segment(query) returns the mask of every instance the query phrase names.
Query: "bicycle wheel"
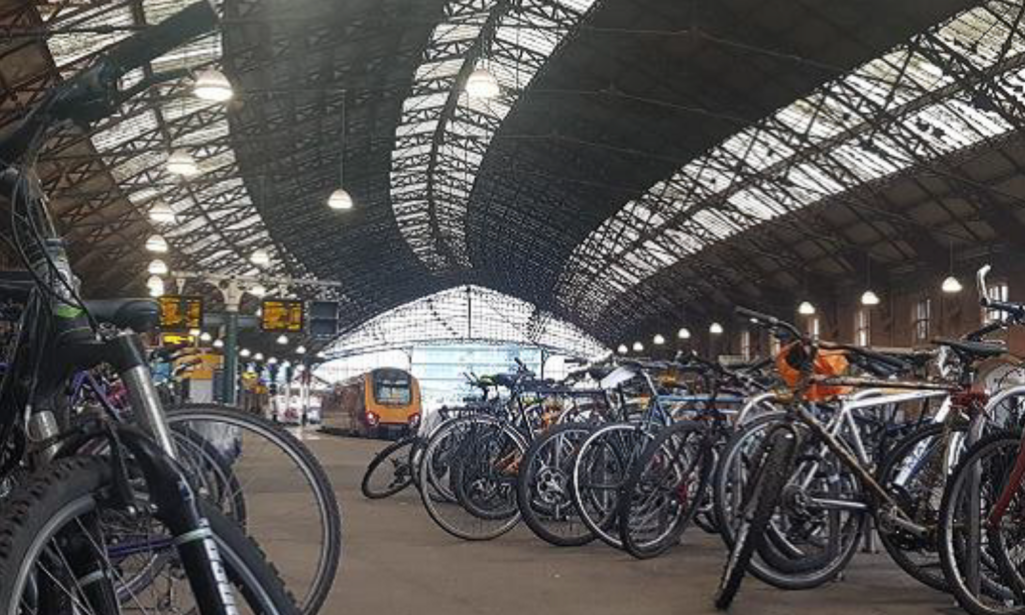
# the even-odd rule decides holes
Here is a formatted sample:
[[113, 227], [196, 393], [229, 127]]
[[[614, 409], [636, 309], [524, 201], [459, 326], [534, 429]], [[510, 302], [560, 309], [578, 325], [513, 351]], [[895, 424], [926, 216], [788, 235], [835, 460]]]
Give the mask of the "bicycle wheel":
[[[877, 473], [877, 480], [895, 499], [912, 520], [927, 527], [937, 529], [942, 498], [950, 474], [962, 449], [968, 425], [948, 426], [941, 424], [930, 424], [914, 431], [894, 445]], [[937, 531], [921, 536], [877, 519], [878, 534], [884, 547], [895, 562], [912, 577], [928, 586], [941, 591], [948, 591], [948, 583], [943, 573], [938, 551]]]
[[[201, 492], [210, 499], [212, 488], [219, 496], [212, 500], [224, 513], [242, 524], [247, 533], [259, 541], [272, 561], [279, 562], [279, 573], [305, 614], [316, 613], [329, 593], [342, 555], [341, 512], [330, 480], [312, 452], [286, 429], [260, 417], [230, 407], [196, 404], [168, 409], [167, 419], [183, 452], [182, 461], [194, 476], [203, 476]], [[196, 435], [204, 439], [204, 447], [195, 447]], [[187, 440], [181, 436], [191, 434]]]
[[[198, 600], [210, 600], [211, 596], [194, 596], [174, 551], [174, 541], [162, 530], [158, 514], [129, 516], [122, 511], [105, 507], [102, 494], [112, 488], [108, 461], [90, 456], [61, 459], [33, 476], [15, 490], [5, 502], [0, 521], [0, 573], [5, 582], [0, 583], [0, 613], [12, 615], [37, 612], [52, 615], [86, 615], [111, 612], [100, 605], [120, 602], [127, 611], [145, 614], [175, 614], [195, 611]], [[232, 522], [210, 506], [204, 508], [240, 612], [256, 615], [296, 615], [300, 612], [258, 547]], [[153, 550], [161, 550], [170, 563], [163, 568], [160, 578], [133, 593], [121, 591], [124, 574], [130, 574], [136, 560], [153, 561]], [[106, 531], [121, 524], [136, 531], [146, 528], [146, 536]], [[83, 583], [84, 577], [112, 580], [108, 591], [103, 593], [104, 582]]]
[[[826, 448], [825, 444], [802, 423], [793, 422], [790, 429], [802, 435], [798, 439], [797, 463], [782, 490], [779, 508], [765, 531], [766, 538], [748, 567], [749, 571], [761, 580], [778, 588], [794, 590], [814, 588], [836, 577], [854, 556], [868, 518], [868, 505], [857, 476]], [[724, 456], [716, 486], [727, 493], [720, 496], [722, 516], [721, 537], [731, 549], [737, 540], [735, 534], [742, 521], [742, 508], [737, 500], [738, 495], [747, 493], [746, 486], [754, 475], [756, 455], [763, 437], [772, 431], [777, 420], [772, 417], [760, 417], [751, 422]]]
[[715, 607], [720, 610], [728, 609], [735, 597], [755, 553], [765, 541], [765, 533], [779, 501], [782, 489], [789, 477], [796, 447], [796, 436], [791, 430], [781, 428], [773, 431], [760, 447], [760, 452], [755, 455], [756, 462], [754, 471], [740, 506], [741, 513], [735, 542], [728, 556], [714, 601]]
[[380, 499], [389, 497], [400, 492], [413, 483], [412, 461], [413, 447], [418, 440], [415, 436], [401, 439], [391, 444], [377, 454], [368, 466], [361, 482], [361, 490], [364, 496], [369, 499]]
[[685, 420], [662, 431], [649, 443], [633, 465], [620, 495], [618, 517], [620, 539], [625, 550], [638, 559], [645, 559], [657, 556], [678, 542], [680, 536], [696, 513], [704, 494], [710, 465], [711, 449], [707, 440], [708, 431], [706, 426]]
[[517, 499], [520, 511], [526, 524], [538, 537], [555, 546], [581, 546], [593, 540], [595, 536], [581, 519], [572, 499], [570, 480], [576, 450], [593, 429], [591, 425], [583, 423], [567, 423], [554, 427], [533, 442], [524, 455], [517, 487]]
[[1025, 581], [1022, 577], [1023, 555], [1025, 542], [1020, 521], [1025, 511], [1022, 486], [1018, 485], [1001, 524], [992, 526], [986, 517], [1000, 497], [1012, 474], [1022, 443], [1022, 432], [1018, 430], [1003, 430], [988, 435], [966, 451], [963, 459], [951, 477], [941, 506], [939, 543], [941, 563], [951, 590], [961, 607], [974, 615], [1019, 615], [1025, 612]]
[[605, 425], [592, 432], [581, 444], [573, 461], [572, 487], [573, 499], [581, 518], [590, 530], [605, 543], [617, 548], [622, 548], [616, 517], [619, 509], [619, 495], [628, 475], [631, 465], [645, 445], [652, 437], [640, 423], [629, 422]]
[[515, 492], [516, 470], [526, 446], [520, 434], [498, 419], [482, 414], [451, 419], [440, 427], [431, 438], [421, 457], [419, 470], [421, 499], [430, 518], [445, 531], [464, 540], [489, 540], [504, 534], [517, 524], [520, 518]]

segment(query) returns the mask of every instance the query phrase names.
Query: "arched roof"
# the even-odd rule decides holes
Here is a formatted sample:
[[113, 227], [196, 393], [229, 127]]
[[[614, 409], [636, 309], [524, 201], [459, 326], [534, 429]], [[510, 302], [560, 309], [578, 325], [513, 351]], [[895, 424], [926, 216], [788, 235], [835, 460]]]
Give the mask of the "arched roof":
[[528, 303], [492, 290], [470, 285], [444, 290], [392, 309], [344, 333], [325, 350], [329, 358], [386, 350], [445, 343], [512, 344], [542, 348], [558, 354], [587, 358], [602, 354], [606, 349], [600, 342], [573, 325], [562, 321]]
[[[472, 284], [514, 296], [612, 343], [626, 330], [672, 320], [682, 307], [700, 314], [749, 297], [771, 302], [816, 278], [827, 287], [863, 270], [865, 259], [886, 265], [904, 259], [942, 260], [949, 244], [979, 241], [990, 229], [1016, 224], [1025, 189], [1010, 180], [1020, 161], [1018, 135], [1023, 109], [1022, 1], [908, 0], [802, 3], [784, 0], [311, 0], [225, 0], [223, 31], [155, 62], [153, 68], [223, 66], [241, 95], [228, 106], [199, 104], [186, 96], [187, 81], [161, 87], [86, 134], [70, 133], [55, 139], [43, 159], [44, 178], [72, 241], [76, 263], [97, 295], [141, 287], [146, 256], [140, 245], [154, 228], [143, 214], [156, 197], [179, 211], [179, 225], [166, 228], [176, 266], [232, 272], [252, 271], [246, 256], [255, 246], [272, 250], [275, 272], [340, 280], [344, 327], [355, 328], [388, 310], [448, 288]], [[108, 43], [185, 5], [185, 0], [121, 0], [55, 4], [0, 0], [0, 21], [16, 34], [0, 48], [0, 123], [9, 123], [38, 96], [41, 86], [78, 67]], [[161, 163], [174, 147], [190, 147], [207, 172], [189, 180], [170, 178]], [[483, 66], [498, 77], [502, 95], [490, 101], [470, 100], [462, 90], [468, 74]], [[324, 201], [343, 179], [358, 206], [350, 212], [328, 211]]]

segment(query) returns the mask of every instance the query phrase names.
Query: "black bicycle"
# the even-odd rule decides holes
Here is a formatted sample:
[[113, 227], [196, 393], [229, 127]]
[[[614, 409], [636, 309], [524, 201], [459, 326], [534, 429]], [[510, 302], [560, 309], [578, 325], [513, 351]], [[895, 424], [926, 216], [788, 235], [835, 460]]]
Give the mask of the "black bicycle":
[[[239, 526], [199, 499], [180, 463], [138, 333], [155, 325], [159, 306], [146, 299], [83, 301], [33, 168], [50, 131], [73, 124], [83, 127], [113, 114], [123, 102], [153, 85], [185, 76], [183, 71], [150, 75], [123, 91], [118, 81], [130, 71], [216, 28], [218, 19], [209, 2], [198, 2], [160, 24], [114, 45], [88, 69], [51, 90], [16, 128], [0, 139], [0, 188], [11, 206], [11, 244], [30, 273], [32, 282], [4, 284], [4, 293], [25, 306], [4, 359], [7, 365], [0, 388], [0, 474], [17, 484], [5, 499], [0, 521], [0, 613], [92, 614], [197, 612], [203, 615], [235, 615], [243, 603], [252, 613], [294, 615], [299, 612], [268, 561]], [[110, 365], [124, 383], [136, 426], [106, 420], [70, 421], [62, 397], [73, 374], [102, 364]], [[96, 441], [105, 443], [103, 455], [85, 456], [82, 452], [97, 449]]]

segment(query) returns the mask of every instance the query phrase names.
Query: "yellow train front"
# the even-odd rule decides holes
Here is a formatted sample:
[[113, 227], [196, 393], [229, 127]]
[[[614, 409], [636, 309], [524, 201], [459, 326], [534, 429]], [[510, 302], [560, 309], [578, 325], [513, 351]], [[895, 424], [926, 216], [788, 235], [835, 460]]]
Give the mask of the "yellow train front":
[[378, 368], [350, 379], [336, 388], [336, 402], [331, 410], [324, 413], [324, 429], [367, 437], [397, 438], [418, 427], [421, 416], [421, 395], [417, 379], [405, 370], [394, 368]]

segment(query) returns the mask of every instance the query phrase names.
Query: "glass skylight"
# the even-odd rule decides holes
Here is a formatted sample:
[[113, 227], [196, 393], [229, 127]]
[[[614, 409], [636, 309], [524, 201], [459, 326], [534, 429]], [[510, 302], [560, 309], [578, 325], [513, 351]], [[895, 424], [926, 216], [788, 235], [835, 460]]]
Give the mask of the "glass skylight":
[[[1025, 102], [1025, 37], [1011, 29], [1021, 8], [1017, 3], [994, 1], [967, 11], [833, 81], [730, 138], [661, 181], [607, 220], [575, 249], [560, 278], [558, 302], [561, 309], [580, 315], [583, 323], [595, 323], [609, 307], [643, 281], [707, 247], [764, 222], [872, 181], [899, 173], [1012, 130], [1004, 115]], [[984, 84], [990, 84], [982, 100], [978, 100]]]
[[398, 348], [435, 343], [469, 342], [508, 343], [546, 348], [554, 352], [580, 357], [593, 357], [607, 351], [602, 344], [576, 327], [539, 310], [531, 304], [496, 291], [476, 286], [461, 286], [442, 291], [416, 300], [381, 314], [343, 335], [327, 349], [328, 353], [350, 355], [391, 348]]
[[[492, 138], [519, 95], [563, 39], [578, 24], [595, 0], [525, 0], [503, 6], [498, 0], [475, 3], [452, 1], [444, 9], [445, 21], [435, 27], [416, 74], [411, 95], [404, 101], [402, 117], [396, 131], [396, 144], [392, 154], [391, 202], [398, 225], [416, 255], [434, 272], [470, 267], [465, 235], [467, 209], [478, 168]], [[503, 90], [497, 99], [475, 100], [462, 92], [461, 71], [464, 77], [477, 68], [485, 68], [495, 76]], [[480, 49], [493, 37], [489, 50]]]

